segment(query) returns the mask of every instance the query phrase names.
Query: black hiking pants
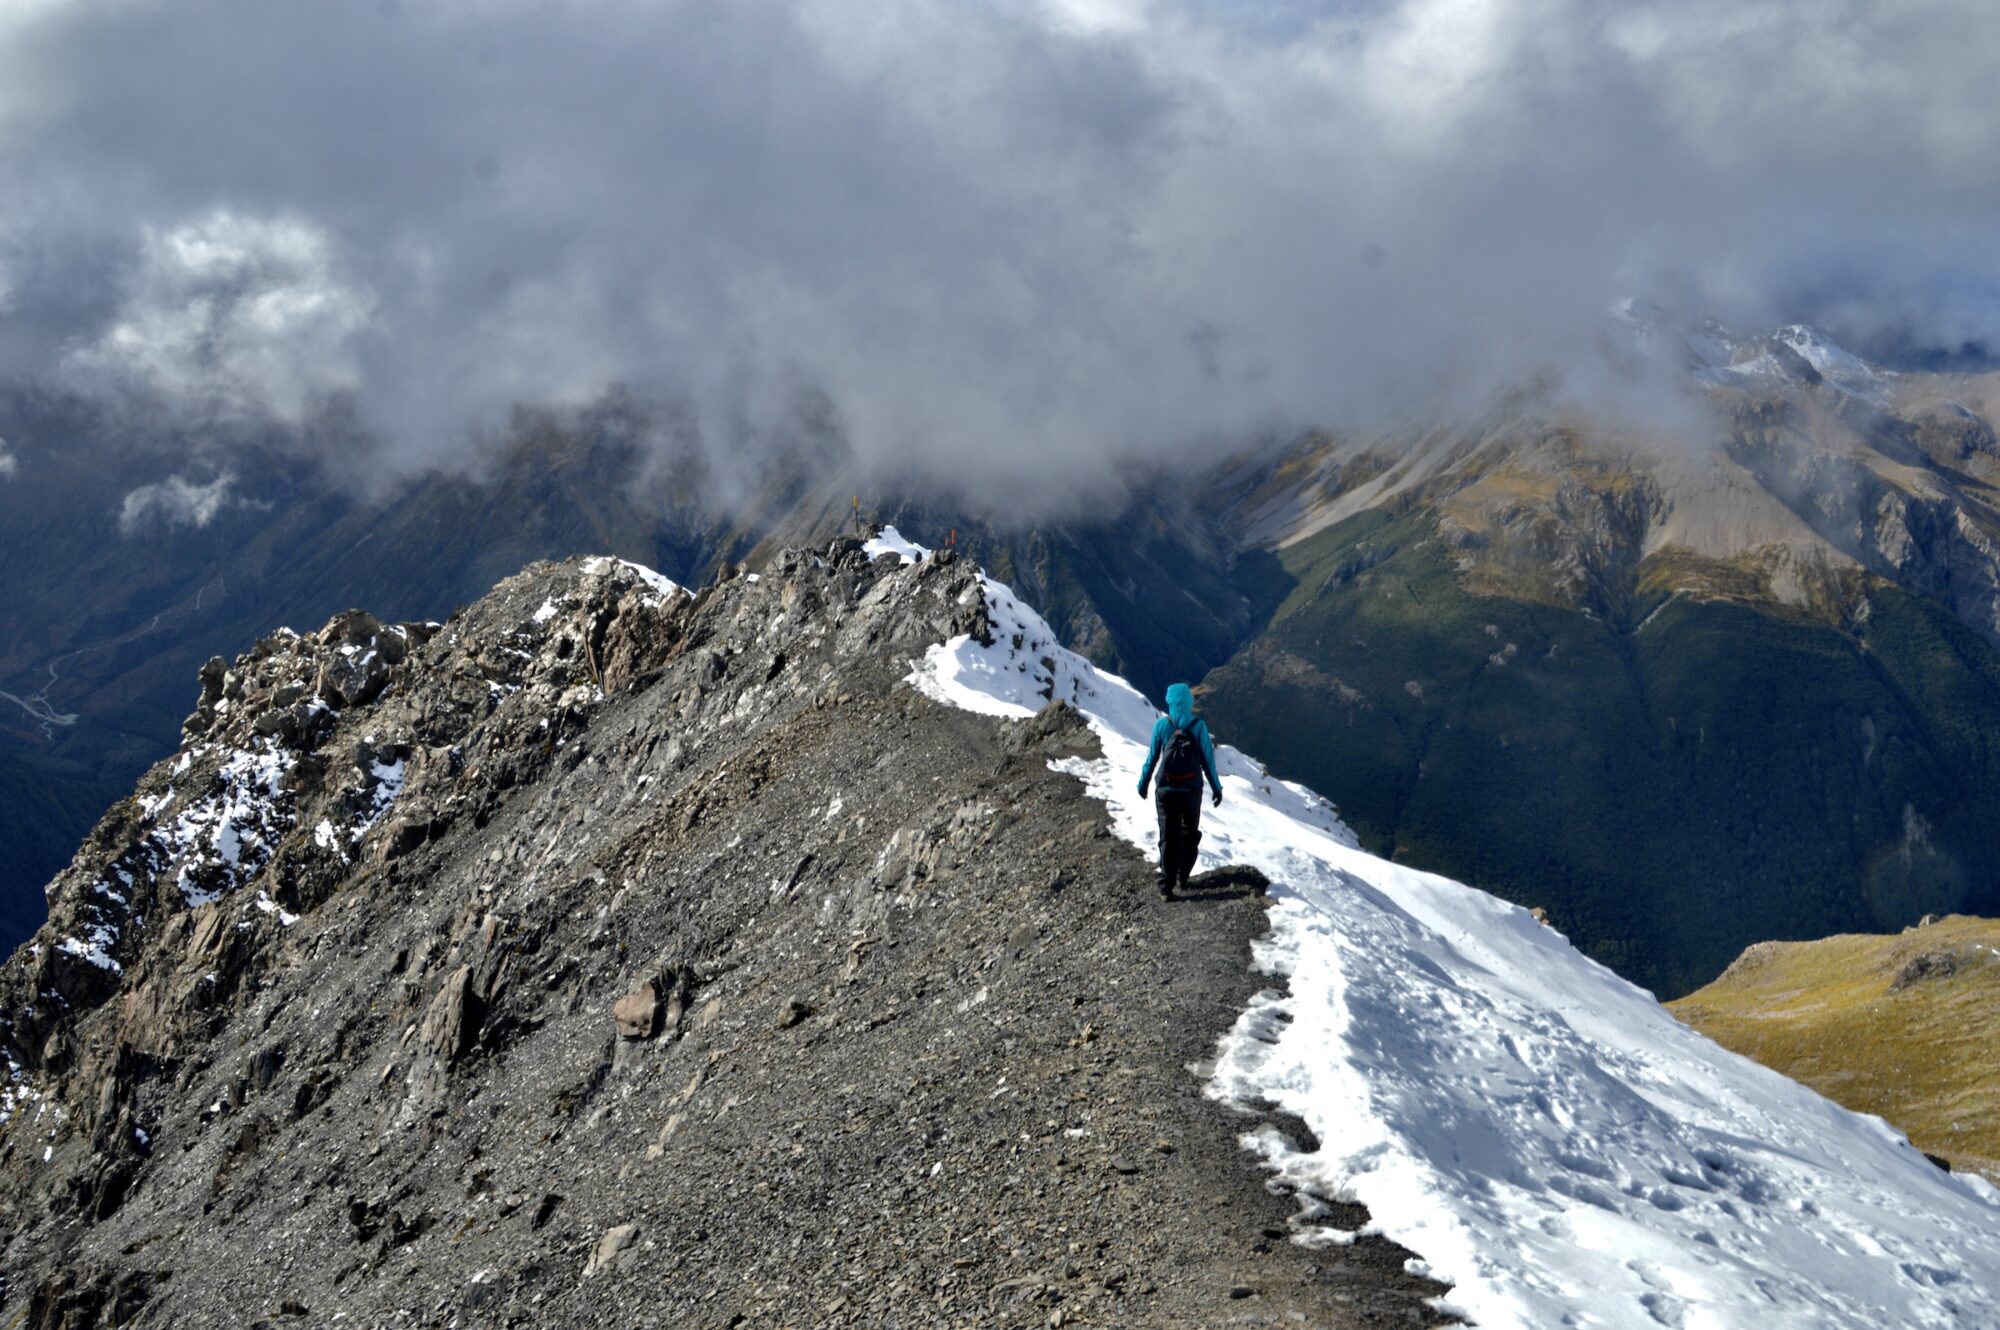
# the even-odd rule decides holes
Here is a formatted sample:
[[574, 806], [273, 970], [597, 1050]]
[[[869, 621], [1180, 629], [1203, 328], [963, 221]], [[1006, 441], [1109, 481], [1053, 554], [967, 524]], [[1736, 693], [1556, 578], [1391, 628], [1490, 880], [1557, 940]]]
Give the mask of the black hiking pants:
[[1200, 838], [1199, 826], [1203, 791], [1200, 786], [1174, 787], [1163, 784], [1156, 787], [1155, 797], [1160, 839], [1160, 874], [1170, 884], [1184, 883], [1193, 870]]

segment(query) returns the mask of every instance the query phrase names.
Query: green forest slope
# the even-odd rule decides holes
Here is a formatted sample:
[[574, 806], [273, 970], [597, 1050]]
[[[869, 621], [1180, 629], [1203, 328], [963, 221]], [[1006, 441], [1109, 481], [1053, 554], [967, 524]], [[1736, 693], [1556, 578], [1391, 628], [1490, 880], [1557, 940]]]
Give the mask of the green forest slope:
[[1332, 798], [1369, 848], [1539, 906], [1590, 955], [1670, 997], [1707, 982], [1753, 941], [1897, 928], [1927, 913], [1994, 910], [2000, 804], [2000, 655], [1938, 605], [1877, 582], [1847, 619], [1678, 593], [1698, 570], [1708, 585], [1728, 571], [1640, 564], [1616, 619], [1539, 599], [1469, 591], [1426, 510], [1363, 513], [1280, 552], [1296, 585], [1267, 629], [1204, 683], [1205, 705], [1218, 734]]

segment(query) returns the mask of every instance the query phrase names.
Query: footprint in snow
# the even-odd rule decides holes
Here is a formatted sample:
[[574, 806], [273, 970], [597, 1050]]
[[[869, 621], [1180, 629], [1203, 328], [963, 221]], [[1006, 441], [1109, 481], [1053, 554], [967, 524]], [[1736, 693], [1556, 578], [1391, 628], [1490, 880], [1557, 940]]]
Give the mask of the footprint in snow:
[[1627, 1266], [1649, 1290], [1638, 1299], [1654, 1323], [1662, 1326], [1679, 1327], [1684, 1325], [1686, 1303], [1680, 1298], [1673, 1295], [1668, 1284], [1654, 1263], [1642, 1260], [1627, 1261]]

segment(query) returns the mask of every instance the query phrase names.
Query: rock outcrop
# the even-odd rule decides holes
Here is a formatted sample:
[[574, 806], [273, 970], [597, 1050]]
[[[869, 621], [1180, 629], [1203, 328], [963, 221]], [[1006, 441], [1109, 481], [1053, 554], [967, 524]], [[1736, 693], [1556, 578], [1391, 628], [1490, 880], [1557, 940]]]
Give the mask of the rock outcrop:
[[104, 819], [51, 890], [49, 925], [0, 969], [0, 1033], [10, 1077], [0, 1100], [0, 1322], [85, 1330], [121, 1325], [676, 1325], [1405, 1324], [1437, 1319], [1400, 1251], [1374, 1238], [1327, 1245], [1327, 1225], [1356, 1228], [1365, 1216], [1334, 1198], [1273, 1195], [1236, 1137], [1257, 1125], [1206, 1100], [1198, 1067], [1255, 989], [1247, 947], [1262, 930], [1261, 881], [1219, 876], [1197, 901], [1161, 906], [1143, 865], [1050, 758], [1093, 751], [1096, 737], [1065, 707], [1010, 724], [935, 705], [901, 682], [928, 644], [988, 629], [979, 578], [948, 555], [903, 568], [844, 540], [687, 593], [612, 559], [533, 566], [445, 624], [385, 624], [352, 612], [307, 636], [279, 632], [236, 663], [210, 662], [183, 746]]

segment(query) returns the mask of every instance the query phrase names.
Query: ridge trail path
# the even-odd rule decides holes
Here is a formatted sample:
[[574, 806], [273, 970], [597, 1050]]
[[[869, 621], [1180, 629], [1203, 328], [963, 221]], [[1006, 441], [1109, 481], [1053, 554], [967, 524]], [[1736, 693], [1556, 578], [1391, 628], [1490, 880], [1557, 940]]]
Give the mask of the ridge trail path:
[[[1113, 833], [1105, 805], [1054, 763], [1100, 753], [1100, 740], [1074, 710], [1004, 721], [932, 701], [905, 680], [924, 651], [984, 621], [974, 571], [943, 558], [906, 572], [840, 544], [689, 594], [605, 559], [533, 566], [431, 634], [346, 615], [316, 635], [273, 637], [204, 691], [194, 737], [103, 822], [51, 895], [51, 923], [0, 971], [0, 998], [24, 1065], [0, 1139], [0, 1325], [21, 1305], [68, 1330], [179, 1325], [414, 1327], [869, 1327], [1384, 1327], [1435, 1324], [1442, 1286], [1406, 1273], [1407, 1252], [1379, 1238], [1338, 1239], [1367, 1216], [1324, 1198], [1279, 1193], [1243, 1137], [1261, 1129], [1310, 1146], [1298, 1121], [1208, 1099], [1209, 1062], [1266, 981], [1252, 971], [1251, 942], [1268, 931], [1264, 899], [1221, 879], [1162, 903], [1143, 853]], [[330, 712], [293, 681], [360, 679], [385, 670], [380, 696]], [[416, 643], [398, 664], [375, 658], [389, 641]]]
[[[1424, 1303], [1447, 1290], [1403, 1271], [1408, 1252], [1378, 1238], [1308, 1248], [1293, 1241], [1295, 1219], [1312, 1200], [1275, 1194], [1239, 1137], [1257, 1129], [1302, 1133], [1303, 1124], [1229, 1110], [1202, 1094], [1215, 1045], [1262, 984], [1251, 968], [1250, 942], [1265, 933], [1265, 901], [1240, 885], [1194, 886], [1184, 899], [1160, 901], [1147, 863], [1111, 834], [1100, 809], [1034, 745], [994, 765], [1012, 727], [919, 701], [895, 750], [938, 772], [942, 806], [1006, 808], [1012, 819], [980, 846], [991, 824], [970, 812], [963, 866], [945, 860], [923, 889], [947, 894], [875, 943], [820, 958], [821, 974], [789, 974], [807, 1011], [787, 1039], [772, 1040], [756, 1028], [786, 1019], [774, 994], [709, 1035], [728, 1083], [703, 1090], [743, 1101], [726, 1117], [677, 1129], [671, 1146], [684, 1169], [656, 1259], [684, 1273], [659, 1291], [715, 1313], [683, 1324], [927, 1326], [1411, 1326], [1443, 1323]], [[1318, 1223], [1362, 1224], [1360, 1207], [1320, 1207]], [[737, 951], [754, 968], [783, 949], [775, 940]], [[845, 807], [869, 800], [852, 786]]]

